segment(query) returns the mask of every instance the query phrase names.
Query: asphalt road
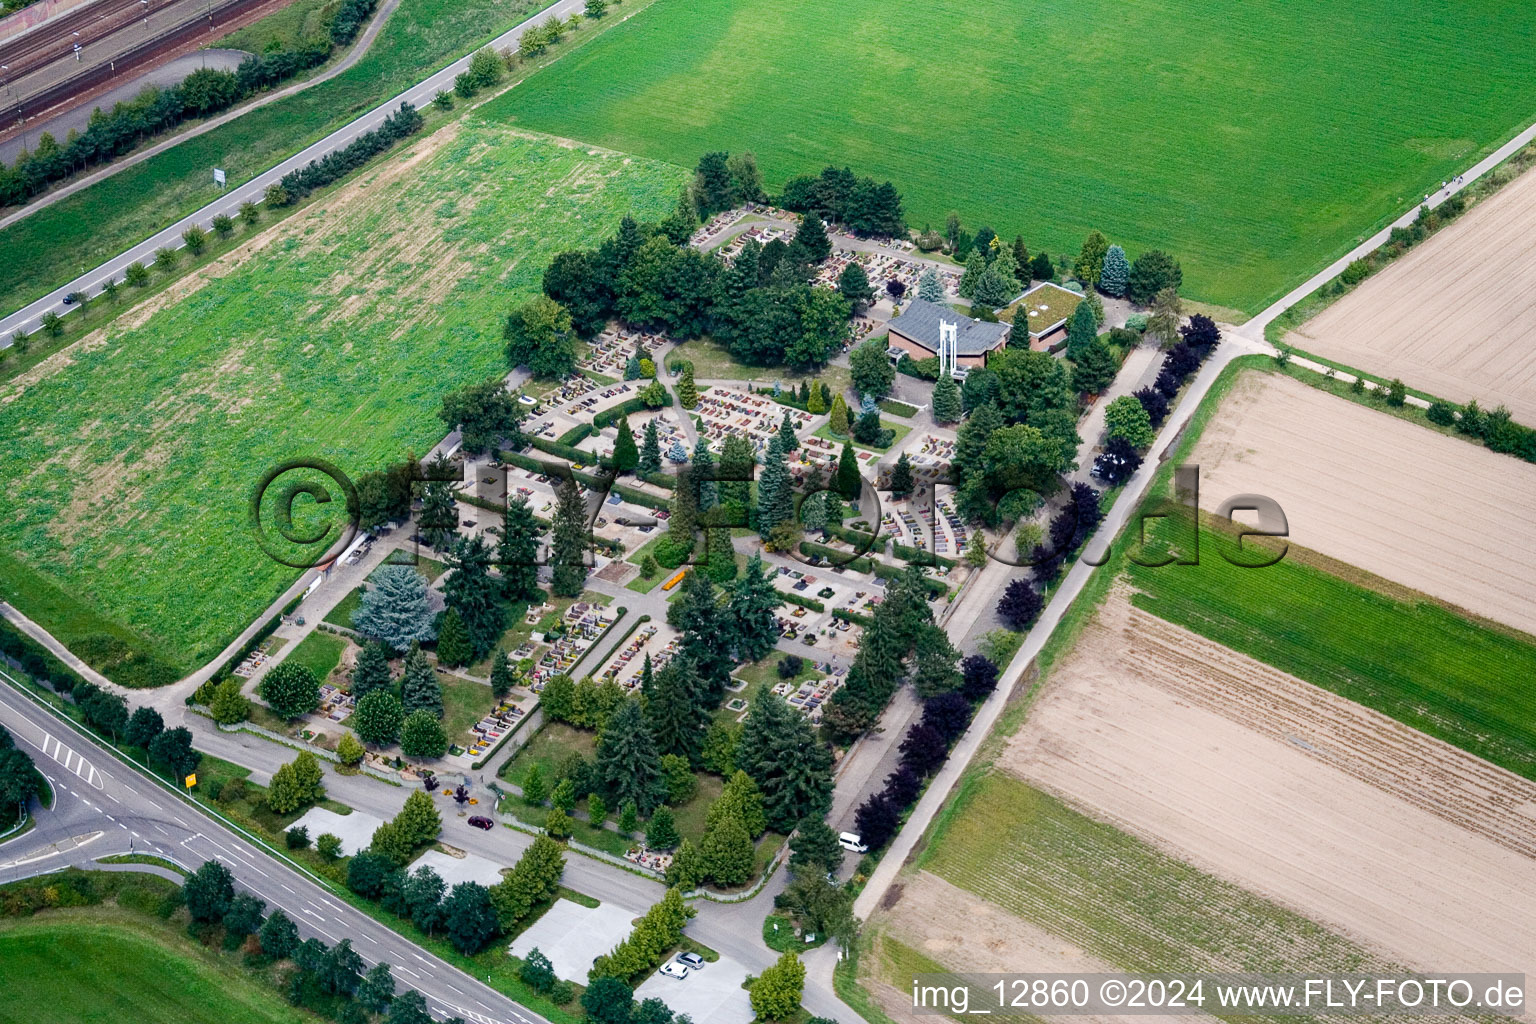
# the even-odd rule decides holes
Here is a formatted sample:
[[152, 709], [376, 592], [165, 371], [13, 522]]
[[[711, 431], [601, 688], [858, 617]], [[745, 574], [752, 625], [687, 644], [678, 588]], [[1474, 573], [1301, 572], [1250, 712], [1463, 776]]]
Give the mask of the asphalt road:
[[[0, 347], [10, 346], [13, 333], [20, 328], [32, 333], [39, 328], [42, 315], [50, 311], [66, 314], [72, 309], [63, 304], [64, 297], [78, 290], [94, 296], [106, 281], [121, 278], [125, 268], [135, 261], [151, 263], [156, 249], [183, 247], [182, 232], [195, 225], [208, 229], [217, 214], [235, 215], [243, 201], [260, 201], [268, 186], [280, 180], [284, 175], [345, 146], [359, 136], [377, 127], [405, 101], [419, 108], [431, 101], [438, 91], [452, 92], [454, 78], [468, 67], [470, 55], [466, 55], [309, 147], [244, 184], [232, 187], [221, 198], [171, 225], [123, 253], [0, 320]], [[515, 48], [523, 32], [554, 14], [565, 18], [584, 9], [584, 0], [559, 0], [488, 44], [496, 49]], [[211, 177], [213, 168], [205, 170]]]
[[0, 846], [0, 882], [72, 867], [89, 867], [95, 858], [135, 852], [159, 855], [192, 871], [209, 859], [220, 859], [235, 875], [238, 886], [288, 913], [305, 937], [316, 937], [332, 945], [348, 937], [368, 965], [388, 961], [399, 988], [416, 988], [440, 1017], [461, 1016], [467, 1021], [547, 1024], [543, 1018], [451, 965], [431, 955], [359, 910], [337, 900], [320, 886], [276, 860], [167, 789], [156, 784], [7, 685], [0, 685], [0, 721], [49, 778], [55, 794], [55, 806], [36, 813], [36, 828]]

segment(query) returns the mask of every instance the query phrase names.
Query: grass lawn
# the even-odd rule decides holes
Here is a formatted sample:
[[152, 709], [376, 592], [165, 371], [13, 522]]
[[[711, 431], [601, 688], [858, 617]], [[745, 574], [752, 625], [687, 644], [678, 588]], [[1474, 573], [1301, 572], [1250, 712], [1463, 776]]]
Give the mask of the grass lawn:
[[905, 418], [910, 418], [916, 415], [919, 410], [915, 407], [908, 404], [891, 399], [883, 399], [878, 402], [879, 408], [888, 414]]
[[446, 563], [406, 549], [395, 549], [385, 560], [384, 565], [409, 565], [415, 568], [430, 582], [434, 582], [446, 571]]
[[349, 641], [342, 637], [316, 629], [304, 638], [285, 660], [309, 667], [321, 682], [326, 681], [331, 672], [339, 665]]
[[499, 774], [502, 779], [521, 786], [530, 768], [536, 764], [542, 765], [546, 780], [553, 779], [561, 762], [572, 752], [591, 758], [596, 750], [596, 734], [589, 731], [576, 729], [564, 723], [547, 721], [520, 751], [504, 765]]
[[103, 908], [92, 908], [92, 915], [101, 914], [113, 923], [94, 923], [79, 919], [57, 919], [52, 915], [0, 924], [0, 989], [7, 993], [0, 1003], [0, 1022], [11, 1024], [115, 1024], [127, 1020], [142, 1024], [224, 1024], [235, 1021], [257, 1024], [296, 1024], [319, 1019], [288, 1005], [275, 988], [262, 985], [233, 963], [199, 949], [173, 926]]
[[1536, 95], [1536, 6], [1477, 0], [1448, 5], [1431, 0], [1323, 0], [1309, 6], [1160, 0], [1129, 6], [1104, 0], [1023, 6], [998, 0], [946, 0], [911, 10], [895, 28], [888, 5], [868, 0], [828, 6], [804, 0], [663, 0], [490, 104], [490, 112], [520, 124], [690, 167], [705, 150], [754, 151], [770, 188], [831, 163], [895, 182], [912, 226], [940, 226], [954, 208], [970, 229], [988, 223], [1009, 239], [1023, 231], [1031, 248], [1075, 255], [1086, 232], [1097, 227], [1132, 254], [1158, 246], [1181, 257], [1189, 296], [1253, 312], [1527, 125]]
[[[682, 360], [693, 361], [696, 378], [738, 381], [755, 381], [759, 387], [768, 386], [777, 379], [787, 387], [792, 384], [797, 388], [802, 380], [809, 381], [822, 380], [835, 393], [846, 391], [851, 385], [851, 374], [847, 367], [832, 365], [825, 366], [819, 371], [798, 371], [785, 366], [756, 366], [741, 362], [722, 345], [708, 338], [684, 342], [667, 355], [667, 365], [669, 369]], [[687, 156], [684, 161], [690, 166], [696, 162], [697, 156]]]
[[881, 420], [881, 427], [893, 431], [893, 437], [889, 445], [879, 446], [864, 444], [849, 437], [841, 437], [832, 432], [830, 424], [825, 424], [814, 432], [814, 436], [828, 440], [840, 445], [846, 442], [851, 442], [854, 448], [869, 451], [883, 453], [888, 451], [899, 443], [912, 429], [912, 425]]
[[360, 606], [363, 588], [359, 586], [351, 591], [324, 617], [323, 621], [340, 627], [349, 629], [353, 628], [352, 615]]
[[486, 713], [495, 707], [495, 700], [488, 685], [439, 671], [437, 677], [442, 690], [444, 706], [443, 728], [450, 742], [463, 746], [468, 744], [470, 727], [484, 717]]
[[[774, 651], [762, 660], [742, 666], [732, 675], [737, 679], [747, 684], [740, 692], [727, 692], [726, 702], [738, 698], [743, 699], [750, 705], [764, 688], [770, 689], [781, 680], [778, 674], [778, 666], [783, 659], [791, 656], [788, 652]], [[803, 663], [801, 669], [792, 679], [797, 683], [815, 677], [820, 674], [816, 668], [814, 654], [800, 655]], [[741, 715], [742, 711], [729, 711], [723, 705], [712, 713], [715, 721], [734, 721]]]
[[[658, 559], [658, 570], [652, 577], [638, 576], [626, 584], [626, 588], [643, 594], [649, 592], [675, 575], [677, 569], [661, 566]], [[657, 548], [668, 535], [663, 524], [653, 537], [627, 557], [626, 561], [638, 566], [648, 554], [654, 556]]]
[[1386, 966], [1368, 951], [1288, 909], [1174, 859], [1130, 835], [1075, 812], [1060, 801], [1000, 772], [973, 771], [934, 826], [918, 864], [1120, 969], [1136, 972], [1227, 969], [1264, 972], [1319, 970], [1338, 972], [1365, 971]]
[[[679, 169], [523, 135], [471, 118], [408, 144], [351, 185], [275, 229], [243, 262], [182, 282], [180, 303], [129, 313], [44, 373], [0, 385], [0, 481], [18, 511], [0, 524], [0, 546], [13, 555], [3, 569], [5, 595], [73, 649], [97, 632], [149, 650], [183, 671], [211, 657], [286, 587], [297, 573], [261, 550], [248, 523], [248, 504], [263, 474], [296, 459], [324, 458], [354, 477], [410, 450], [425, 451], [442, 436], [437, 410], [442, 392], [503, 369], [500, 321], [508, 305], [537, 290], [543, 266], [556, 250], [598, 240], [627, 212], [655, 219], [672, 208], [683, 174]], [[297, 530], [312, 529], [322, 506], [302, 496], [293, 508]], [[296, 479], [328, 479], [290, 470], [269, 490], [265, 516]]]
[[1428, 601], [1410, 602], [1365, 587], [1290, 556], [1266, 570], [1234, 567], [1217, 553], [1232, 542], [1220, 535], [1203, 529], [1199, 566], [1128, 567], [1136, 606], [1473, 753], [1528, 778], [1536, 779], [1536, 711], [1529, 699], [1529, 680], [1536, 679], [1536, 645], [1499, 629], [1486, 627]]
[[213, 45], [220, 48], [240, 49], [259, 54], [274, 40], [280, 43], [284, 49], [292, 50], [309, 41], [328, 38], [331, 24], [340, 5], [338, 0], [293, 0], [293, 2], [253, 23], [228, 34]]

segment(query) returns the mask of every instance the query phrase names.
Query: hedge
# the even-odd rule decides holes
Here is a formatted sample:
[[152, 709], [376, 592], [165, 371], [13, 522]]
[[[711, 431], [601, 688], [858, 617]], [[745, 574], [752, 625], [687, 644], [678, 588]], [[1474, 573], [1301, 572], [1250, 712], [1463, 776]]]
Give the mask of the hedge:
[[924, 549], [910, 547], [897, 542], [892, 542], [892, 549], [895, 556], [909, 563], [924, 565], [934, 565], [946, 568], [954, 568], [958, 563], [954, 560], [942, 557]]
[[871, 616], [866, 616], [844, 609], [835, 609], [832, 613], [833, 618], [849, 622], [867, 628], [874, 624], [874, 620]]
[[825, 605], [819, 600], [803, 597], [798, 594], [784, 592], [780, 591], [776, 596], [789, 603], [818, 612], [826, 611]]
[[871, 558], [864, 556], [849, 557], [852, 553], [809, 541], [801, 541], [800, 551], [810, 557], [822, 557], [839, 566], [848, 568], [858, 572], [873, 572], [875, 563]]

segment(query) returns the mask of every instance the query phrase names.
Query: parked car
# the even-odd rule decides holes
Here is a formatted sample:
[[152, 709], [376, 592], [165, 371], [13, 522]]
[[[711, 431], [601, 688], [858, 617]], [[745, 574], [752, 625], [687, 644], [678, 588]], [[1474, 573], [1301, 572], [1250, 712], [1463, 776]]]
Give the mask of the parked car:
[[868, 853], [868, 846], [862, 842], [862, 838], [855, 833], [843, 832], [838, 837], [840, 846], [845, 850], [859, 854]]
[[494, 822], [489, 817], [481, 816], [472, 816], [468, 818], [468, 824], [477, 828], [488, 831], [494, 829]]
[[695, 971], [703, 969], [705, 962], [703, 958], [698, 954], [693, 952], [682, 952], [675, 958], [675, 962]]
[[675, 961], [672, 961], [665, 964], [659, 969], [659, 973], [664, 976], [678, 980], [682, 980], [686, 978], [689, 972], [689, 968]]

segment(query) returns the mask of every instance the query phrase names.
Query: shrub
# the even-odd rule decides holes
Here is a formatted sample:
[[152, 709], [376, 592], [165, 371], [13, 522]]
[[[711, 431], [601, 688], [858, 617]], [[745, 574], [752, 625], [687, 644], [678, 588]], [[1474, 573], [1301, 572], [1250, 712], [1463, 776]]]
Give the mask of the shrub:
[[311, 841], [307, 827], [301, 826], [295, 826], [285, 832], [286, 847], [293, 850], [309, 848]]
[[1433, 423], [1443, 426], [1452, 426], [1456, 420], [1456, 414], [1455, 407], [1449, 403], [1437, 400], [1431, 404], [1426, 414], [1428, 419]]

